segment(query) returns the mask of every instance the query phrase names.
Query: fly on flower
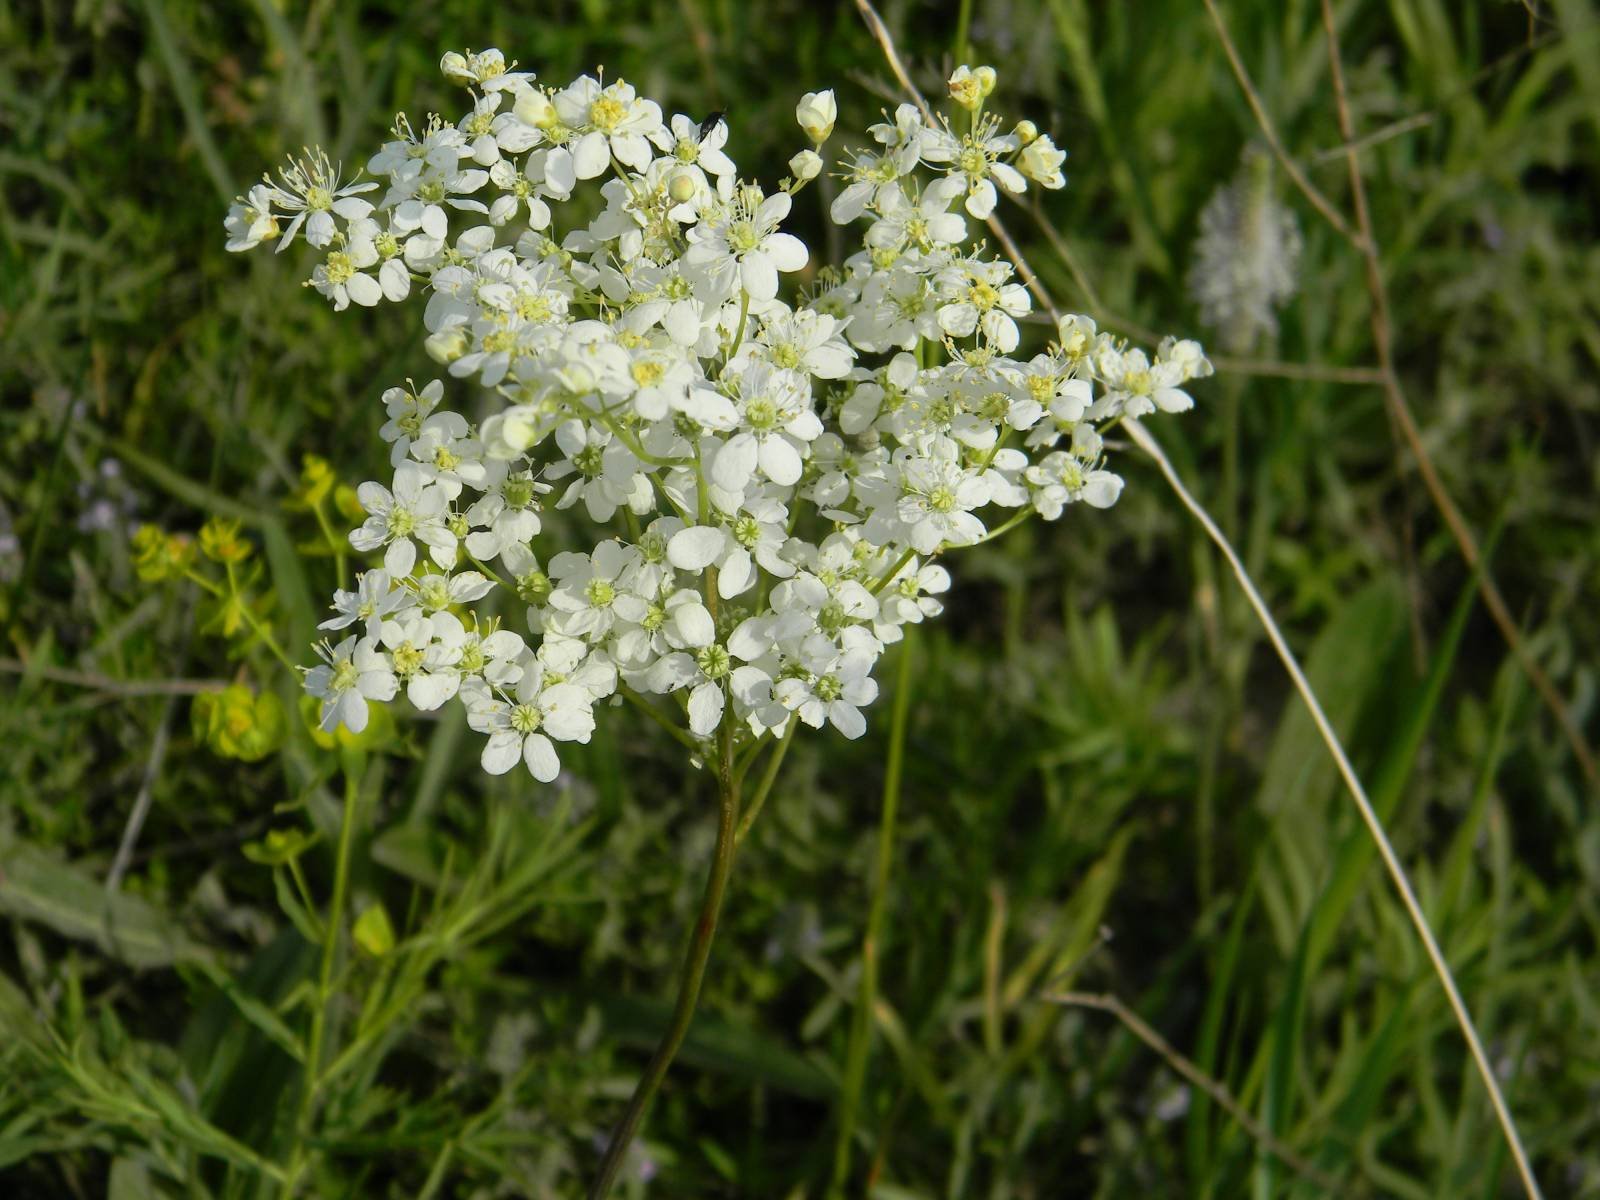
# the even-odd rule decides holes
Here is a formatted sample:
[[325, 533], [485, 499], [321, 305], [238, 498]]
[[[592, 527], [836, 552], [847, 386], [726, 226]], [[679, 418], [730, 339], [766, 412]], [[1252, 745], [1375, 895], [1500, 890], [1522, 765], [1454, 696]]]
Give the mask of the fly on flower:
[[725, 124], [726, 109], [713, 112], [702, 121], [698, 130], [699, 141], [704, 142], [720, 124]]

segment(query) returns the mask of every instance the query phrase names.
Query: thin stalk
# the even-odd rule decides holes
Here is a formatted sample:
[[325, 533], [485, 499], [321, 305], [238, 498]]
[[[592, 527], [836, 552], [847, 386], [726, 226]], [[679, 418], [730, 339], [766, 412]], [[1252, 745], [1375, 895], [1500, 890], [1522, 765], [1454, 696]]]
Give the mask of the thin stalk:
[[1539, 1200], [1541, 1195], [1512, 1118], [1475, 1025], [1450, 968], [1422, 910], [1404, 868], [1313, 689], [1236, 552], [1206, 510], [1191, 495], [1160, 446], [1138, 420], [1126, 420], [1123, 426], [1135, 443], [1153, 459], [1174, 492], [1222, 552], [1305, 705], [1364, 822], [1444, 992], [1461, 1033], [1466, 1042], [1517, 1165], [1523, 1187], [1530, 1200]]
[[336, 857], [333, 893], [325, 926], [319, 972], [303, 1076], [303, 1083], [296, 1120], [293, 1151], [280, 1195], [283, 1199], [292, 1196], [307, 1164], [306, 1144], [317, 1092], [321, 1082], [321, 1063], [326, 1035], [328, 1006], [348, 890], [349, 865], [359, 788], [356, 773], [347, 771], [345, 792]]
[[757, 789], [739, 823], [735, 838], [736, 846], [742, 843], [766, 801], [791, 742], [801, 723], [798, 715], [791, 717], [785, 731], [777, 743], [765, 767]]
[[[239, 589], [233, 563], [224, 562], [230, 597], [236, 604], [240, 614], [251, 629], [263, 643], [292, 675], [296, 675], [296, 664], [292, 662], [268, 629], [261, 623], [251, 611], [248, 602]], [[192, 579], [201, 577], [191, 574]]]
[[848, 1044], [831, 1191], [834, 1196], [841, 1195], [850, 1164], [852, 1143], [870, 1050], [873, 1011], [876, 1005], [878, 967], [893, 857], [911, 693], [911, 668], [915, 626], [906, 626], [901, 645], [880, 819], [874, 879], [866, 932], [862, 945], [862, 974]]
[[603, 1200], [610, 1193], [630, 1145], [685, 1036], [694, 1015], [734, 855], [739, 792], [733, 768], [733, 727], [730, 716], [724, 720], [719, 736], [718, 797], [718, 823], [713, 857], [700, 910], [683, 963], [678, 994], [671, 1020], [610, 1139], [589, 1194], [589, 1200]]
[[311, 506], [321, 531], [335, 560], [337, 586], [341, 589], [346, 588], [348, 575], [346, 541], [337, 537], [324, 510], [323, 504], [320, 500]]

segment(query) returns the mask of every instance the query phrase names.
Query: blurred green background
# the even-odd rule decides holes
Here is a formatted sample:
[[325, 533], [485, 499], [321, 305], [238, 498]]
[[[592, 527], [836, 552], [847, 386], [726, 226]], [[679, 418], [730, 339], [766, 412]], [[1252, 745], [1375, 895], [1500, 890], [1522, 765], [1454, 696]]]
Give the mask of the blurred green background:
[[[429, 367], [410, 321], [329, 307], [300, 289], [304, 258], [222, 251], [225, 203], [303, 143], [360, 164], [399, 112], [459, 114], [464, 102], [435, 69], [442, 50], [495, 45], [554, 84], [600, 64], [679, 112], [727, 109], [740, 170], [773, 181], [801, 142], [792, 107], [801, 91], [834, 86], [846, 131], [896, 102], [892, 78], [850, 3], [586, 3], [0, 0], [0, 1080], [0, 1193], [16, 1197], [271, 1196], [251, 1156], [274, 1157], [297, 1086], [281, 1023], [299, 1024], [317, 952], [285, 914], [286, 871], [259, 864], [269, 829], [320, 827], [298, 864], [313, 896], [326, 896], [338, 807], [332, 762], [301, 729], [293, 677], [191, 585], [140, 581], [129, 540], [141, 522], [189, 533], [217, 514], [243, 520], [254, 615], [303, 663], [334, 572], [303, 496], [303, 455], [321, 455], [346, 485], [382, 470], [378, 392]], [[1436, 982], [1308, 719], [1214, 551], [1148, 462], [1128, 451], [1120, 504], [1028, 527], [957, 562], [949, 612], [920, 635], [872, 1055], [841, 1195], [877, 1197], [1294, 1196], [1492, 1197], [1519, 1194], [1497, 1127]], [[1376, 363], [1362, 259], [1278, 174], [1273, 185], [1304, 235], [1299, 282], [1278, 329], [1197, 390], [1197, 411], [1155, 427], [1188, 481], [1236, 539], [1371, 787], [1479, 1023], [1548, 1196], [1600, 1196], [1600, 821], [1593, 788], [1491, 621], [1372, 384], [1325, 377]], [[455, 711], [446, 720], [404, 722], [365, 764], [352, 898], [406, 936], [445, 912], [452, 935], [423, 951], [357, 946], [344, 982], [349, 1014], [406, 975], [408, 1000], [375, 1059], [328, 1095], [311, 1195], [578, 1195], [663, 1018], [712, 839], [711, 801], [678, 750], [629, 709], [610, 713], [556, 789], [484, 778]], [[1497, 530], [1491, 566], [1528, 647], [1594, 741], [1600, 333], [1600, 9], [1587, 0], [1343, 0], [1335, 6], [1405, 387], [1443, 481], [1480, 537]], [[630, 1195], [827, 1196], [877, 833], [895, 663], [864, 740], [802, 736], [738, 864], [699, 1019], [628, 1171]], [[1088, 296], [1029, 211], [1001, 209], [1064, 308], [1211, 341], [1186, 284], [1201, 210], [1259, 133], [1199, 0], [983, 0], [883, 6], [918, 84], [937, 96], [961, 41], [1002, 73], [994, 108], [1033, 119], [1069, 151], [1069, 184], [1041, 212], [1096, 294]], [[1222, 13], [1290, 154], [1342, 212], [1352, 211], [1316, 0], [1222, 0]], [[1040, 998], [1066, 985], [1119, 996], [1301, 1160], [1289, 1166], [1111, 1017]], [[282, 700], [286, 737], [250, 762], [178, 683], [234, 679]], [[113, 894], [103, 886], [135, 810], [147, 811]], [[806, 197], [795, 224], [819, 250], [830, 236]]]

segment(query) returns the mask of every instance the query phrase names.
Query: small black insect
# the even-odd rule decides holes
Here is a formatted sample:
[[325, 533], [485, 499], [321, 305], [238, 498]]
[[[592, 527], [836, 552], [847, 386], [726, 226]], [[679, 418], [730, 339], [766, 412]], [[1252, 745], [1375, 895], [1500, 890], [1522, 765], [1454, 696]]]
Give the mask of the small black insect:
[[699, 140], [703, 142], [713, 131], [719, 123], [724, 123], [726, 115], [726, 110], [719, 110], [706, 117], [699, 127], [698, 136]]

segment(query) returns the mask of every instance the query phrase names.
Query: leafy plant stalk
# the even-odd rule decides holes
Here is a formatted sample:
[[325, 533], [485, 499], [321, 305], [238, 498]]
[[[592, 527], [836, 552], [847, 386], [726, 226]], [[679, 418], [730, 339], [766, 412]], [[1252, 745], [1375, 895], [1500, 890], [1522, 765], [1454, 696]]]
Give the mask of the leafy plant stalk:
[[669, 1024], [610, 1139], [589, 1194], [589, 1200], [603, 1200], [611, 1190], [630, 1146], [648, 1109], [684, 1039], [695, 1012], [733, 860], [739, 804], [739, 785], [733, 762], [733, 726], [731, 716], [724, 719], [718, 737], [718, 824], [711, 865], [700, 909], [683, 962], [677, 999]]
[[860, 985], [849, 1037], [838, 1134], [835, 1149], [832, 1188], [834, 1195], [841, 1194], [851, 1157], [851, 1146], [870, 1049], [873, 1009], [876, 1003], [877, 977], [883, 923], [890, 884], [911, 692], [911, 671], [914, 626], [907, 626], [900, 650], [873, 883], [866, 933], [862, 945], [862, 969]]
[[293, 1150], [281, 1193], [284, 1198], [291, 1196], [307, 1164], [305, 1146], [320, 1080], [321, 1062], [327, 1027], [326, 1019], [340, 934], [348, 891], [348, 880], [355, 812], [358, 798], [358, 777], [354, 771], [347, 771], [345, 792], [336, 857], [333, 893], [324, 932], [321, 959], [303, 1073], [303, 1083], [296, 1120]]

